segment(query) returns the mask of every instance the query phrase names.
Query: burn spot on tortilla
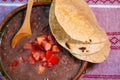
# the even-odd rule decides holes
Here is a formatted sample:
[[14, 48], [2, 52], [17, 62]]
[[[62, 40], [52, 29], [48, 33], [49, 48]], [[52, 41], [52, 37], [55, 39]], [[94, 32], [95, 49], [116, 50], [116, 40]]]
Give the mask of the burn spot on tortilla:
[[70, 49], [70, 47], [68, 43], [67, 42], [65, 43], [66, 47]]
[[86, 50], [86, 52], [89, 52], [89, 50]]
[[89, 39], [90, 42], [93, 42], [91, 41], [93, 40]]
[[88, 39], [90, 40], [83, 42], [86, 44], [90, 44], [92, 41], [92, 39]]
[[83, 53], [86, 49], [86, 47], [83, 47], [79, 48]]
[[86, 44], [89, 42], [87, 41], [83, 42]]

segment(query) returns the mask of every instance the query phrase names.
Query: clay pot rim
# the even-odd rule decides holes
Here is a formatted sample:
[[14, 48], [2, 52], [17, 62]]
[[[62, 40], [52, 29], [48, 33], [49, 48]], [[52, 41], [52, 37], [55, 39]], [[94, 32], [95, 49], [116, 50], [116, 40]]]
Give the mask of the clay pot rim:
[[[19, 7], [15, 9], [7, 15], [1, 23], [0, 26], [0, 31], [1, 31], [8, 21], [17, 13], [25, 9], [26, 9], [27, 5], [27, 4], [24, 5]], [[88, 66], [88, 62], [86, 61], [82, 61], [82, 63], [81, 67], [78, 72], [76, 76], [75, 76], [73, 80], [79, 80], [83, 74], [85, 74], [87, 66]], [[36, 6], [45, 5], [48, 6], [46, 5], [50, 6], [51, 2], [34, 2], [34, 6], [33, 4], [34, 8]]]

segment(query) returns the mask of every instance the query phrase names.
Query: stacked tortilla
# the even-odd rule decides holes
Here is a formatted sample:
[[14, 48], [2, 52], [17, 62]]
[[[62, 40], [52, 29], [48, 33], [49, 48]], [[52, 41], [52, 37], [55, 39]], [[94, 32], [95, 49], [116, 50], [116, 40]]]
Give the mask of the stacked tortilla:
[[58, 43], [69, 51], [70, 51], [72, 55], [79, 59], [95, 63], [99, 63], [105, 61], [107, 58], [109, 54], [110, 50], [110, 43], [106, 34], [104, 30], [99, 26], [97, 21], [92, 11], [88, 6], [86, 2], [83, 0], [53, 0], [50, 11], [49, 20], [50, 27], [52, 32]]

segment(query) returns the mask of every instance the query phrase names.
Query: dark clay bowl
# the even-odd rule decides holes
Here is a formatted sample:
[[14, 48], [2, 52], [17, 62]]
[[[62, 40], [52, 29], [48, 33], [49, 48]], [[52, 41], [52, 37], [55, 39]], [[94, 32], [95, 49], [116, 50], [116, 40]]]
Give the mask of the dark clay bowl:
[[[26, 51], [26, 54], [24, 50], [21, 50], [21, 48], [25, 42], [35, 38], [35, 36], [41, 35], [41, 32], [44, 34], [51, 34], [51, 32], [49, 26], [48, 20], [49, 16], [49, 13], [50, 3], [40, 2], [36, 2], [38, 3], [34, 3], [34, 4], [31, 16], [31, 24], [33, 33], [32, 37], [30, 37], [23, 39], [16, 45], [16, 49], [12, 49], [10, 45], [13, 37], [19, 29], [23, 21], [25, 16], [26, 6], [26, 5], [20, 7], [14, 10], [5, 17], [5, 18], [0, 25], [0, 41], [1, 39], [0, 48], [0, 55], [1, 69], [2, 73], [7, 79], [8, 80], [80, 80], [81, 76], [85, 73], [88, 62], [80, 60], [79, 60], [74, 57], [66, 50], [62, 47], [62, 52], [60, 53], [61, 61], [63, 60], [61, 59], [65, 60], [67, 65], [64, 65], [61, 63], [52, 69], [48, 70], [45, 74], [41, 75], [36, 74], [35, 71], [36, 71], [35, 67], [28, 64], [29, 63], [24, 64], [18, 68], [15, 72], [10, 72], [9, 67], [10, 63], [12, 59], [17, 58], [17, 57], [22, 55], [26, 56], [28, 55]], [[46, 78], [41, 79], [40, 76]], [[56, 72], [55, 74], [54, 73], [53, 75], [54, 71]], [[37, 28], [40, 27], [42, 28]], [[66, 60], [68, 59], [69, 61]], [[40, 34], [38, 34], [39, 32]], [[8, 56], [8, 60], [7, 58]], [[30, 76], [31, 74], [31, 78]], [[21, 52], [21, 55], [20, 54]], [[67, 58], [64, 58], [65, 57]], [[56, 71], [55, 70], [56, 69]]]

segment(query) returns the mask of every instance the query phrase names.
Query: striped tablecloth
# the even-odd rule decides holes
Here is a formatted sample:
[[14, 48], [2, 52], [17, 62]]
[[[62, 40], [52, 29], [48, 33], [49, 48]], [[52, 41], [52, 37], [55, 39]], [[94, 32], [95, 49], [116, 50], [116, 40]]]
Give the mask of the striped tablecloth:
[[108, 58], [107, 61], [103, 62], [104, 63], [94, 65], [85, 75], [82, 79], [83, 80], [120, 80], [120, 0], [87, 0], [88, 3], [94, 12], [100, 25], [100, 26], [104, 28], [106, 32], [109, 37], [109, 41], [110, 40], [112, 45], [111, 48], [112, 49]]
[[[89, 5], [95, 14], [100, 25], [100, 26], [104, 28], [106, 32], [109, 37], [109, 41], [110, 40], [112, 44], [111, 49], [112, 49], [108, 58], [107, 61], [106, 61], [102, 63], [93, 65], [87, 72], [83, 77], [81, 80], [120, 80], [120, 0], [86, 0]], [[26, 0], [0, 0], [0, 23], [3, 20], [6, 15], [14, 9], [26, 3], [28, 1]], [[4, 80], [4, 78], [0, 73], [0, 80]]]

